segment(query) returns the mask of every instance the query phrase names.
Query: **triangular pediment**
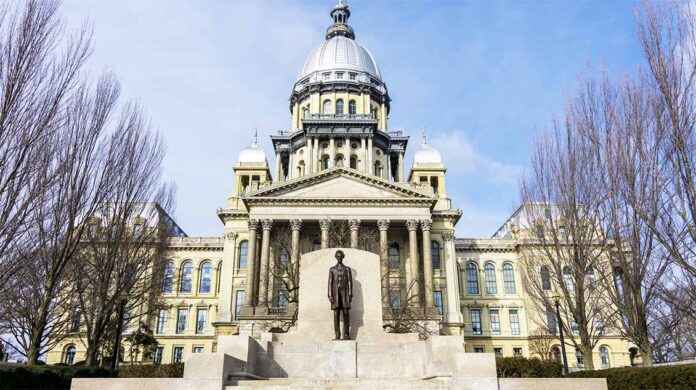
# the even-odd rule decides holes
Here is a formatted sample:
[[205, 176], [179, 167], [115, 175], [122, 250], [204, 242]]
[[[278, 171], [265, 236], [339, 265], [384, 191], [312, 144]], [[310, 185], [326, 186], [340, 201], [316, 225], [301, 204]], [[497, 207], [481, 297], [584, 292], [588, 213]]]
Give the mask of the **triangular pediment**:
[[337, 167], [286, 182], [281, 182], [249, 194], [244, 198], [247, 200], [272, 198], [278, 200], [286, 199], [291, 200], [315, 199], [330, 200], [349, 199], [412, 200], [435, 201], [433, 196], [411, 187], [407, 184], [393, 182], [366, 174], [356, 170], [343, 167]]

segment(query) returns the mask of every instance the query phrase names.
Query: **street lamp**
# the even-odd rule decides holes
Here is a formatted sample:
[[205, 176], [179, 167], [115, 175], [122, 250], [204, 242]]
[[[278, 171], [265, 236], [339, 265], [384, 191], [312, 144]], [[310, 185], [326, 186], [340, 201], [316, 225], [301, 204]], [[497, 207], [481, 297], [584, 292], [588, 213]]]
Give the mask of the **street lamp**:
[[120, 346], [122, 329], [124, 313], [127, 297], [128, 296], [126, 292], [121, 292], [119, 295], [119, 301], [120, 299], [118, 318], [113, 353], [112, 369], [118, 369], [118, 362], [120, 354]]
[[563, 324], [560, 313], [560, 295], [557, 293], [552, 296], [552, 298], [555, 304], [558, 325], [560, 341], [561, 345], [561, 352], [563, 361], [564, 371], [565, 375], [569, 373], [567, 360], [565, 346], [563, 331]]

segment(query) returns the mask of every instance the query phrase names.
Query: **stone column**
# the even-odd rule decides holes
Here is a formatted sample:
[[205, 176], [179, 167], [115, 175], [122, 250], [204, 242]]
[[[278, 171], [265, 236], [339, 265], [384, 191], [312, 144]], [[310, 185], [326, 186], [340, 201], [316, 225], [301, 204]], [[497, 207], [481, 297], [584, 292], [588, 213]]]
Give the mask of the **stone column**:
[[456, 256], [454, 241], [455, 235], [453, 230], [443, 234], [445, 261], [445, 265], [447, 284], [447, 308], [445, 314], [445, 322], [452, 324], [459, 324], [463, 323], [463, 319], [459, 299], [458, 288]]
[[298, 264], [300, 255], [299, 250], [300, 232], [302, 224], [302, 219], [290, 219], [291, 235], [291, 242], [290, 265], [290, 277], [292, 278], [291, 285], [293, 288], [291, 294], [293, 294], [292, 305], [296, 304], [297, 300], [297, 289], [294, 288], [299, 282]]
[[383, 306], [389, 306], [389, 275], [388, 252], [388, 230], [390, 221], [387, 219], [381, 219], [377, 221], [379, 231], [380, 241], [380, 258], [381, 280]]
[[272, 276], [272, 273], [269, 266], [270, 242], [270, 236], [273, 220], [269, 219], [265, 219], [261, 221], [263, 231], [262, 236], [261, 257], [261, 261], [259, 274], [260, 274], [258, 306], [268, 306], [268, 288], [270, 283], [269, 281]]
[[404, 180], [404, 154], [403, 152], [399, 152], [398, 159], [398, 182], [403, 182]]
[[319, 139], [318, 137], [314, 139], [314, 145], [313, 150], [314, 154], [313, 159], [315, 168], [314, 172], [318, 172], [321, 170], [321, 166], [319, 161], [320, 157]]
[[292, 150], [289, 151], [288, 162], [288, 172], [287, 179], [290, 180], [294, 177], [295, 173], [294, 160], [294, 154]]
[[432, 224], [432, 220], [420, 220], [423, 240], [422, 244], [423, 248], [424, 278], [424, 291], [426, 314], [428, 309], [434, 307], [433, 278], [430, 231]]
[[[221, 284], [219, 287], [220, 295], [219, 294], [220, 308], [215, 318], [215, 322], [223, 322], [228, 323], [232, 321], [232, 313], [234, 312], [232, 308], [232, 279], [234, 264], [236, 259], [237, 233], [233, 231], [227, 231], [225, 234], [224, 255], [221, 269], [217, 272], [221, 273], [219, 280]], [[219, 288], [216, 282], [215, 289]]]
[[280, 178], [282, 170], [281, 167], [281, 157], [280, 153], [276, 150], [276, 156], [275, 175], [275, 181], [280, 183], [281, 179]]
[[358, 248], [359, 242], [358, 244], [359, 238], [359, 230], [361, 221], [358, 219], [351, 219], [350, 221], [349, 219], [350, 235], [350, 242], [351, 248]]
[[[259, 221], [255, 219], [250, 219], [248, 222], [248, 228], [249, 228], [247, 260], [248, 260], [246, 278], [245, 307], [253, 308], [254, 304], [254, 300], [256, 293], [255, 276], [257, 264], [256, 259], [256, 238]], [[253, 314], [253, 311], [248, 314]]]
[[307, 136], [306, 141], [306, 146], [307, 148], [305, 160], [305, 165], [306, 173], [310, 173], [309, 174], [313, 173], [314, 166], [313, 161], [313, 140], [311, 137]]
[[329, 141], [329, 167], [334, 167], [335, 165], [335, 148], [334, 137], [332, 136]]
[[420, 283], [420, 275], [418, 254], [417, 231], [419, 225], [418, 220], [407, 220], [406, 224], [409, 234], [409, 261], [406, 269], [407, 289], [409, 296], [413, 297], [410, 301], [408, 296], [407, 299], [413, 306], [417, 306], [420, 301], [420, 290], [421, 292]]
[[321, 249], [327, 249], [329, 246], [329, 228], [330, 230], [332, 224], [330, 219], [324, 219], [319, 221], [320, 225], [321, 233]]
[[371, 173], [374, 174], [374, 170], [372, 158], [373, 156], [373, 142], [372, 137], [368, 137], [367, 142], [367, 173]]
[[367, 166], [367, 158], [366, 145], [366, 141], [364, 137], [359, 138], [361, 142], [360, 151], [360, 155], [362, 155], [361, 163], [358, 169], [363, 171], [364, 172], [368, 173]]

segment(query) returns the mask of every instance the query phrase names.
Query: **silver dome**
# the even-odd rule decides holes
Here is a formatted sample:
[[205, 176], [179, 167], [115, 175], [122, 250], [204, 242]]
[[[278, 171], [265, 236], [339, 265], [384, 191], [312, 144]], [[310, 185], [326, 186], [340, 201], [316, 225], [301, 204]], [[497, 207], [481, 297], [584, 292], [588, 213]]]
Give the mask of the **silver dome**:
[[438, 150], [433, 148], [428, 145], [425, 135], [423, 137], [421, 147], [414, 155], [414, 164], [442, 164], [442, 159], [441, 155]]
[[244, 149], [239, 153], [238, 158], [238, 163], [267, 163], [266, 155], [263, 149], [258, 144], [258, 138], [256, 130], [254, 136], [254, 140], [252, 145]]
[[350, 70], [358, 72], [364, 72], [381, 80], [381, 74], [377, 64], [373, 56], [367, 49], [360, 45], [352, 39], [339, 35], [326, 40], [320, 45], [310, 52], [298, 77], [299, 80], [316, 72], [320, 72], [334, 70]]

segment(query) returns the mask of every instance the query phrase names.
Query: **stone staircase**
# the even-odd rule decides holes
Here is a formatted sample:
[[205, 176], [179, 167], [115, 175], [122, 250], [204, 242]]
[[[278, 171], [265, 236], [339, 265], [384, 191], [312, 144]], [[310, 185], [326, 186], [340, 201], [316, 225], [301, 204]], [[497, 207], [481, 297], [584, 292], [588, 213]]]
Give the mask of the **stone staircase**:
[[240, 380], [236, 386], [227, 386], [225, 390], [293, 390], [297, 389], [308, 390], [330, 389], [335, 390], [356, 390], [360, 389], [383, 390], [414, 390], [418, 389], [451, 390], [458, 388], [453, 383], [452, 379], [448, 377], [436, 377], [424, 379], [378, 379], [344, 378], [331, 379], [323, 378], [312, 379], [300, 378], [275, 378], [267, 380]]

